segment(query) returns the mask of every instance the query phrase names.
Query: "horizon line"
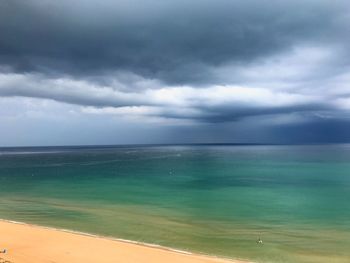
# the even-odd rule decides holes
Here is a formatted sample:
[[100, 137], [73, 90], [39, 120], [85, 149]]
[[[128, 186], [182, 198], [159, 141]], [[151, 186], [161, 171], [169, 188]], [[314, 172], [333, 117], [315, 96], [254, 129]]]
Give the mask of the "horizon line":
[[134, 143], [124, 144], [89, 144], [55, 145], [38, 145], [16, 146], [0, 146], [0, 149], [21, 148], [99, 148], [97, 147], [104, 148], [131, 147], [151, 147], [174, 146], [297, 146], [308, 145], [312, 146], [323, 145], [333, 145], [346, 144], [350, 144], [350, 142], [319, 142], [311, 143], [313, 142], [303, 143], [242, 143], [228, 142], [226, 143], [138, 143], [132, 144]]

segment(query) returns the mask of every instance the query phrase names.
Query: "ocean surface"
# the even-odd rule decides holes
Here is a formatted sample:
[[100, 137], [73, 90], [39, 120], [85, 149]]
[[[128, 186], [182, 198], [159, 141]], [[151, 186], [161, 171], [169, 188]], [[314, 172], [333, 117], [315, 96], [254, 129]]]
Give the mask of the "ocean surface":
[[[284, 146], [241, 146], [237, 145], [161, 146], [17, 148], [0, 148], [0, 218], [74, 230], [156, 244], [173, 248], [232, 258], [248, 259], [257, 262], [281, 262], [286, 263], [305, 262], [326, 263], [350, 262], [350, 145], [338, 145]], [[259, 237], [263, 240], [263, 244], [256, 244]]]

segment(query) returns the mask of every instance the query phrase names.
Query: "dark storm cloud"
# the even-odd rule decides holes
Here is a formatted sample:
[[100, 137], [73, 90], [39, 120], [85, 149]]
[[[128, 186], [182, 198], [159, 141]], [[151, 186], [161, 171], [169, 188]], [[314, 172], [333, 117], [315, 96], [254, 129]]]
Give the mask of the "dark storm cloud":
[[2, 0], [0, 4], [0, 63], [11, 67], [17, 72], [39, 72], [55, 74], [85, 75], [100, 74], [110, 71], [120, 70], [134, 73], [147, 78], [155, 78], [171, 84], [177, 83], [186, 84], [195, 82], [212, 83], [215, 78], [209, 68], [231, 63], [246, 63], [287, 49], [299, 42], [312, 41], [320, 41], [324, 42], [335, 41], [345, 32], [347, 26], [342, 20], [349, 10], [346, 1], [242, 1], [226, 0], [208, 1], [204, 0], [184, 1], [92, 1], [86, 0], [70, 1], [32, 0], [24, 1], [18, 0], [10, 1]]
[[[7, 134], [12, 134], [12, 130], [22, 130], [20, 123], [24, 121], [35, 128], [35, 124], [50, 123], [50, 129], [40, 131], [49, 138], [52, 131], [71, 123], [78, 127], [79, 119], [84, 119], [90, 128], [96, 124], [96, 130], [113, 127], [115, 118], [122, 121], [126, 135], [135, 125], [129, 124], [136, 119], [138, 131], [151, 122], [149, 133], [140, 136], [145, 138], [159, 133], [158, 128], [179, 138], [188, 133], [192, 139], [198, 135], [206, 141], [221, 135], [224, 141], [231, 141], [231, 131], [235, 133], [237, 140], [248, 141], [252, 138], [265, 142], [277, 137], [279, 141], [313, 141], [310, 131], [319, 133], [315, 141], [337, 141], [337, 132], [341, 141], [349, 140], [350, 106], [350, 72], [349, 53], [350, 4], [344, 0], [327, 1], [323, 0], [166, 0], [73, 0], [0, 0], [0, 121], [7, 129]], [[54, 121], [61, 124], [55, 128]]]

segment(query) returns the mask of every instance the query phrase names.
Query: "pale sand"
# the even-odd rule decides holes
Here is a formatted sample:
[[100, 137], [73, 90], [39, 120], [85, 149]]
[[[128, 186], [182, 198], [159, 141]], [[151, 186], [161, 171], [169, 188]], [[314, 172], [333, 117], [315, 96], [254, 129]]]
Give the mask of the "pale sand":
[[0, 220], [0, 250], [5, 248], [9, 251], [5, 254], [0, 253], [0, 263], [8, 261], [12, 263], [52, 263], [56, 262], [73, 263], [87, 263], [91, 262], [106, 263], [113, 262], [124, 263], [212, 263], [216, 262], [227, 263], [232, 262], [241, 263], [246, 262], [237, 260], [234, 261], [212, 257], [179, 252], [164, 248], [138, 244], [134, 244], [130, 242], [106, 238], [102, 237], [92, 236], [66, 231], [31, 225], [4, 221]]

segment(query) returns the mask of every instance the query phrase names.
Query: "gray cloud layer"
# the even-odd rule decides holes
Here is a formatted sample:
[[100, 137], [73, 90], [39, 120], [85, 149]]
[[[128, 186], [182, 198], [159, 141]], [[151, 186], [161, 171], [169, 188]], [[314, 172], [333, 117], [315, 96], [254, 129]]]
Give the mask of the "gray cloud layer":
[[340, 38], [345, 40], [348, 23], [349, 6], [346, 1], [241, 1], [229, 0], [205, 1], [201, 0], [183, 1], [101, 1], [81, 0], [75, 1], [27, 0], [1, 1], [0, 16], [0, 30], [2, 34], [0, 42], [0, 56], [2, 63], [9, 65], [17, 71], [33, 71], [88, 75], [92, 73], [118, 70], [129, 71], [147, 78], [156, 78], [169, 83], [208, 82], [213, 81], [210, 68], [228, 63], [244, 63], [251, 62], [259, 58], [283, 51], [301, 42], [338, 42]]
[[203, 0], [179, 1], [133, 0], [105, 1], [81, 0], [71, 1], [33, 0], [2, 0], [0, 6], [0, 97], [28, 97], [52, 100], [81, 106], [81, 114], [112, 116], [128, 116], [149, 119], [155, 118], [203, 123], [217, 123], [236, 122], [246, 118], [252, 118], [252, 129], [264, 119], [273, 125], [290, 121], [306, 128], [349, 122], [350, 100], [350, 63], [348, 59], [350, 52], [348, 29], [350, 25], [350, 7], [347, 1], [298, 0], [294, 1], [234, 0]]

